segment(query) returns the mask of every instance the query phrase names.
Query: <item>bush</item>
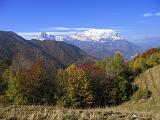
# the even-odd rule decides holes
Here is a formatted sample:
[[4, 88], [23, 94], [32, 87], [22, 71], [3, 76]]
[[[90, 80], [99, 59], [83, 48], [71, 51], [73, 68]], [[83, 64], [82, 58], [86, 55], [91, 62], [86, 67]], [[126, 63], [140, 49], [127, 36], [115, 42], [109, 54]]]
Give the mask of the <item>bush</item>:
[[143, 89], [145, 90], [141, 90], [138, 92], [137, 99], [147, 99], [151, 97], [151, 91], [147, 89]]
[[0, 103], [3, 104], [8, 104], [9, 102], [9, 101], [6, 95], [1, 95], [0, 98]]
[[21, 104], [26, 104], [27, 102], [27, 100], [23, 93], [22, 88], [20, 84], [20, 77], [19, 72], [15, 73], [13, 73], [10, 71], [9, 75], [8, 86], [7, 86], [8, 88], [6, 92], [8, 94], [6, 94], [10, 101], [14, 103], [14, 104], [23, 105]]

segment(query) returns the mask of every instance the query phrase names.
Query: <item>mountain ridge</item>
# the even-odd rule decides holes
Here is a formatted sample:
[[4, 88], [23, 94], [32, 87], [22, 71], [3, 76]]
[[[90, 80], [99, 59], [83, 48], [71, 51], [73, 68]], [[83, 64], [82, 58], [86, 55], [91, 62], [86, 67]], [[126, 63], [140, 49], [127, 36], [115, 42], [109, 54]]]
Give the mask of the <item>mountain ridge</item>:
[[[137, 53], [142, 51], [140, 47], [131, 42], [128, 41], [121, 37], [120, 36], [118, 33], [110, 29], [88, 29], [90, 30], [75, 33], [71, 35], [69, 35], [63, 38], [61, 35], [58, 40], [56, 35], [52, 40], [57, 41], [63, 41], [70, 44], [74, 45], [80, 48], [88, 54], [97, 58], [99, 58], [101, 59], [107, 56], [115, 55], [113, 54], [118, 51], [119, 51], [124, 55], [126, 59], [129, 59], [136, 55]], [[52, 35], [54, 34], [48, 34], [48, 36]], [[42, 35], [41, 37], [43, 37]]]
[[17, 67], [25, 67], [30, 65], [38, 61], [44, 61], [45, 63], [49, 63], [56, 67], [61, 67], [66, 66], [73, 63], [88, 62], [93, 60], [94, 58], [88, 55], [79, 48], [75, 46], [65, 43], [61, 41], [52, 41], [46, 40], [42, 41], [38, 40], [26, 40], [20, 36], [13, 32], [1, 31], [0, 34], [0, 58], [7, 59], [12, 59], [13, 61], [13, 63], [15, 63]]
[[89, 30], [81, 32], [79, 32], [69, 36], [70, 38], [82, 41], [86, 41], [99, 42], [106, 42], [105, 40], [109, 39], [112, 40], [119, 40], [124, 39], [120, 37], [118, 33], [110, 29], [89, 29]]

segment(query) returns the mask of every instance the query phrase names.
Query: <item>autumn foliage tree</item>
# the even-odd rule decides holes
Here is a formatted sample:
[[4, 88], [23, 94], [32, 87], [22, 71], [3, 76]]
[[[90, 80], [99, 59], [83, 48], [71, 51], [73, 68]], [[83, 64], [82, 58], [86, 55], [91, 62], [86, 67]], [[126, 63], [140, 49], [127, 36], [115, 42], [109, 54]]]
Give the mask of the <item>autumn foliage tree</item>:
[[82, 69], [79, 68], [74, 65], [69, 66], [65, 71], [66, 73], [66, 83], [67, 81], [66, 86], [66, 92], [64, 101], [66, 106], [73, 107], [85, 107], [91, 105], [93, 101], [93, 98], [90, 84], [85, 73]]
[[21, 73], [21, 85], [23, 86], [24, 92], [27, 97], [29, 100], [29, 101], [33, 102], [37, 102], [38, 100], [39, 93], [37, 92], [39, 92], [38, 89], [41, 85], [40, 86], [41, 82], [41, 78], [42, 68], [41, 64], [36, 64], [32, 65], [30, 69], [23, 69]]
[[[54, 72], [44, 68], [42, 63], [41, 62], [37, 62], [37, 63], [32, 65], [31, 68], [23, 69], [18, 72], [18, 73], [14, 71], [10, 71], [8, 75], [8, 89], [7, 94], [12, 101], [21, 101], [17, 103], [19, 104], [25, 104], [23, 103], [30, 104], [49, 104], [54, 102], [54, 96], [55, 92], [54, 85]], [[22, 97], [19, 97], [20, 96]]]
[[106, 83], [105, 78], [106, 78], [105, 71], [99, 67], [95, 64], [91, 63], [92, 64], [87, 63], [89, 64], [82, 64], [78, 66], [81, 69], [86, 73], [87, 77], [87, 78], [89, 81], [92, 87], [93, 95], [95, 99], [94, 100], [94, 106], [100, 106], [102, 105], [104, 101], [103, 96], [104, 96], [103, 92], [102, 92], [104, 88], [104, 84]]
[[11, 64], [11, 61], [9, 60], [0, 60], [0, 95], [4, 95], [5, 93], [7, 82], [4, 77], [4, 73], [6, 69], [8, 69]]
[[55, 90], [56, 88], [55, 97], [57, 106], [60, 106], [64, 107], [64, 98], [66, 91], [65, 92], [66, 85], [66, 81], [67, 83], [66, 78], [65, 70], [60, 68], [61, 69], [58, 69], [56, 73], [55, 84]]
[[26, 96], [25, 95], [21, 84], [21, 80], [20, 77], [21, 77], [19, 72], [14, 72], [10, 70], [8, 72], [7, 70], [8, 76], [8, 87], [6, 93], [8, 97], [8, 99], [12, 102], [17, 105], [20, 105], [27, 104], [28, 101]]
[[[144, 54], [141, 54], [132, 60], [127, 62], [124, 59], [123, 55], [119, 51], [113, 56], [106, 57], [105, 59], [96, 61], [95, 63], [90, 63], [78, 65], [71, 65], [66, 68], [56, 69], [48, 63], [38, 62], [29, 67], [25, 68], [18, 69], [14, 69], [14, 66], [8, 67], [7, 66], [7, 70], [4, 64], [0, 62], [0, 75], [4, 75], [0, 77], [0, 90], [6, 91], [4, 92], [0, 91], [2, 93], [6, 93], [7, 97], [12, 102], [15, 104], [21, 104], [19, 105], [28, 104], [44, 104], [61, 105], [65, 107], [83, 107], [81, 108], [90, 107], [100, 107], [104, 106], [121, 104], [123, 102], [129, 100], [132, 94], [134, 93], [136, 86], [132, 85], [132, 81], [136, 75], [140, 74], [140, 73], [149, 68], [160, 64], [160, 55], [159, 50], [155, 49], [152, 51], [148, 51]], [[7, 87], [2, 87], [1, 81], [4, 77], [6, 79], [6, 83]]]
[[129, 62], [130, 67], [134, 73], [135, 75], [135, 76], [141, 73], [149, 68], [156, 66], [160, 64], [160, 49], [158, 48], [154, 48], [150, 49], [143, 53], [138, 55], [133, 59]]
[[108, 57], [103, 60], [99, 61], [97, 61], [96, 66], [103, 70], [103, 74], [99, 74], [99, 76], [103, 76], [103, 79], [100, 80], [102, 83], [100, 87], [101, 87], [101, 95], [100, 105], [106, 105], [119, 104], [123, 102], [124, 101], [128, 100], [130, 95], [131, 95], [132, 87], [131, 83], [127, 80], [127, 76], [125, 75], [126, 71], [124, 70], [126, 70], [123, 55], [122, 57], [121, 53], [117, 52], [113, 57]]
[[54, 71], [49, 71], [51, 70], [46, 69], [43, 67], [43, 63], [39, 62], [39, 63], [32, 65], [32, 67], [30, 69], [22, 70], [22, 76], [21, 81], [23, 88], [25, 92], [25, 94], [31, 103], [48, 103], [53, 102], [54, 96], [54, 90], [55, 92], [54, 83]]

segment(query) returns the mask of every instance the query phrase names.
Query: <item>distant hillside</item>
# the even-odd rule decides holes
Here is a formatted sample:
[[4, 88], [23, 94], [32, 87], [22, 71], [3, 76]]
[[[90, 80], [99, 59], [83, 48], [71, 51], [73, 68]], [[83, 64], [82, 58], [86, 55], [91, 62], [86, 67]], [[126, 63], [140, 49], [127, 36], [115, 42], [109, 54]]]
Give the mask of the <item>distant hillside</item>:
[[15, 33], [13, 32], [0, 31], [0, 58], [13, 60], [13, 63], [18, 67], [25, 67], [30, 65], [38, 61], [43, 61], [48, 64], [51, 64], [56, 67], [62, 67], [72, 63], [87, 62], [92, 61], [92, 57], [89, 56], [79, 48], [72, 45], [67, 44], [63, 42], [54, 41], [50, 41], [44, 40], [46, 41], [31, 40], [33, 41], [26, 40]]
[[75, 45], [79, 47], [90, 55], [94, 56], [98, 58], [104, 58], [107, 56], [112, 56], [118, 51], [122, 53], [125, 57], [127, 59], [129, 59], [136, 55], [137, 53], [142, 51], [142, 49], [138, 46], [133, 43], [130, 42], [123, 38], [116, 32], [110, 29], [92, 29], [85, 31], [73, 34], [74, 35], [69, 36], [67, 40], [65, 41], [71, 44]]
[[133, 60], [137, 59], [140, 55], [144, 58], [146, 58], [156, 53], [160, 53], [160, 48], [151, 48], [142, 53], [137, 55]]
[[109, 40], [105, 42], [91, 42], [79, 41], [77, 42], [76, 40], [73, 40], [68, 42], [69, 43], [77, 46], [86, 52], [90, 55], [94, 56], [101, 59], [106, 57], [107, 56], [112, 56], [118, 51], [122, 53], [125, 57], [126, 59], [130, 59], [131, 58], [141, 51], [142, 51], [139, 47], [133, 44], [132, 43], [125, 40], [118, 40], [112, 41], [114, 40]]
[[39, 46], [41, 50], [45, 52], [49, 55], [50, 55], [51, 58], [56, 58], [61, 64], [66, 65], [74, 63], [79, 63], [90, 62], [96, 59], [88, 55], [83, 51], [79, 48], [73, 45], [68, 44], [63, 42], [64, 41], [53, 41], [47, 40], [43, 41], [37, 40], [33, 40], [30, 42], [34, 43], [34, 44]]
[[150, 68], [154, 67], [158, 65], [160, 65], [160, 49], [158, 48], [153, 48], [148, 50], [143, 53], [139, 54], [131, 60], [127, 62], [129, 63], [129, 65], [133, 72], [137, 75], [141, 73]]

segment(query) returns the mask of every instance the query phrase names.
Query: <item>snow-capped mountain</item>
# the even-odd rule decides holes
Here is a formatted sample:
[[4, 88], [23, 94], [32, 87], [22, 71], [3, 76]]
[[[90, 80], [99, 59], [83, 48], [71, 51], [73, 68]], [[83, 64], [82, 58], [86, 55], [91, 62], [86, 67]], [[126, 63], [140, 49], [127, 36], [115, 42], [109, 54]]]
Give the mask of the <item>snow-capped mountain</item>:
[[45, 40], [50, 40], [63, 41], [64, 39], [68, 40], [72, 39], [82, 41], [98, 42], [105, 42], [109, 40], [122, 40], [123, 38], [119, 36], [120, 35], [116, 32], [110, 29], [91, 29], [86, 31], [80, 32], [78, 32], [71, 35], [69, 35], [65, 38], [62, 36], [57, 36], [52, 33], [46, 32], [47, 33], [43, 32], [39, 35], [35, 37], [34, 38], [34, 39]]
[[55, 40], [55, 36], [54, 35], [43, 32], [41, 34], [35, 37], [34, 38], [34, 39], [43, 40]]
[[72, 44], [77, 46], [86, 52], [90, 55], [91, 55], [98, 58], [103, 58], [107, 56], [114, 55], [115, 53], [115, 52], [119, 51], [128, 59], [132, 56], [133, 56], [141, 50], [138, 46], [128, 41], [121, 37], [120, 36], [118, 33], [110, 29], [92, 29], [85, 31], [76, 33], [65, 38], [65, 42]]
[[100, 42], [105, 42], [107, 40], [119, 40], [124, 39], [120, 37], [117, 32], [114, 31], [110, 29], [91, 29], [83, 32], [79, 32], [69, 36], [71, 38], [76, 40], [85, 41]]
[[63, 41], [63, 37], [61, 36], [56, 36], [53, 34], [46, 32], [47, 33], [43, 32], [41, 33], [40, 34], [40, 35], [35, 36], [34, 39], [43, 40], [52, 40], [59, 41]]
[[55, 36], [57, 42], [58, 41], [64, 41], [64, 37], [62, 36]]
[[66, 36], [56, 36], [51, 33], [42, 33], [35, 38], [37, 39], [44, 40], [48, 40], [63, 41], [67, 43], [72, 44], [79, 47], [80, 48], [84, 51], [88, 53], [88, 54], [98, 58], [103, 58], [107, 56], [112, 55], [117, 51], [119, 51], [127, 58], [129, 58], [134, 55], [141, 51], [141, 49], [136, 45], [135, 44], [128, 41], [121, 37], [120, 36], [118, 33], [110, 29], [90, 29], [90, 30], [74, 33], [74, 34]]

